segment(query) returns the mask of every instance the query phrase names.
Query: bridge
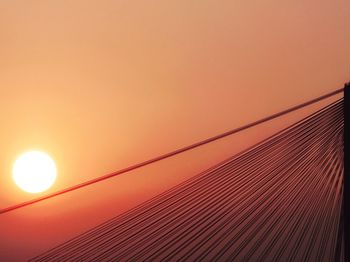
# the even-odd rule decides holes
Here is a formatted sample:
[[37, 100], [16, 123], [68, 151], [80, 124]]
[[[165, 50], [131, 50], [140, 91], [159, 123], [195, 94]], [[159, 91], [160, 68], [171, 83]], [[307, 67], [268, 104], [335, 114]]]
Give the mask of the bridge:
[[31, 261], [348, 261], [349, 243], [348, 239], [349, 203], [348, 160], [348, 141], [343, 130], [349, 130], [349, 84], [344, 89], [340, 89], [315, 99], [244, 126], [155, 158], [40, 198], [0, 210], [0, 214], [12, 211], [54, 197], [100, 182], [209, 143], [307, 106], [344, 91], [344, 97], [328, 105], [303, 119], [224, 161], [138, 206], [30, 260]]

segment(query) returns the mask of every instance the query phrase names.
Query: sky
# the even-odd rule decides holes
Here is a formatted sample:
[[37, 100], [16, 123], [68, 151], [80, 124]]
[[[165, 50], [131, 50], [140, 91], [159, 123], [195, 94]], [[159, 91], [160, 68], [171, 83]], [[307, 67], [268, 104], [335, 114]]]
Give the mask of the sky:
[[[173, 0], [163, 1], [123, 0], [106, 1], [0, 0], [0, 209], [31, 199], [36, 196], [24, 192], [15, 186], [11, 176], [12, 165], [17, 156], [28, 150], [34, 149], [46, 151], [55, 159], [58, 169], [57, 182], [46, 194], [97, 177], [239, 126], [342, 87], [345, 82], [350, 80], [350, 21], [348, 17], [349, 0], [267, 0], [263, 1], [223, 0]], [[10, 261], [22, 261], [39, 254], [110, 218], [123, 212], [238, 152], [332, 101], [337, 97], [246, 132], [165, 161], [72, 193], [0, 216], [0, 259]]]

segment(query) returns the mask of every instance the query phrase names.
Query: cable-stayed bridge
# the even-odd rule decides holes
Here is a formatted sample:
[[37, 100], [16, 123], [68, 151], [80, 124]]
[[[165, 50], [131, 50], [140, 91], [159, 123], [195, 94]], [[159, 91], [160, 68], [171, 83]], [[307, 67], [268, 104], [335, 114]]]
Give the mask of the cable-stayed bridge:
[[[112, 219], [30, 260], [33, 261], [347, 261], [347, 245], [346, 222], [348, 201], [344, 195], [347, 184], [344, 180], [344, 118], [344, 99], [341, 98], [300, 121], [242, 152], [201, 173], [123, 214]], [[31, 201], [3, 210], [4, 213], [38, 201]], [[324, 99], [327, 95], [312, 102]], [[307, 102], [302, 107], [311, 103]]]

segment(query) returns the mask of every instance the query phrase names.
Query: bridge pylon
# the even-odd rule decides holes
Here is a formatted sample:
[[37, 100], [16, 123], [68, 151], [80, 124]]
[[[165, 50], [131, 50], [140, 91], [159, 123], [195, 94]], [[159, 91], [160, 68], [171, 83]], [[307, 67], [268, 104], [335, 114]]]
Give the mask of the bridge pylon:
[[343, 201], [344, 215], [344, 236], [345, 248], [344, 253], [345, 257], [345, 261], [350, 261], [350, 257], [349, 253], [350, 247], [350, 134], [350, 81], [344, 85], [344, 197]]

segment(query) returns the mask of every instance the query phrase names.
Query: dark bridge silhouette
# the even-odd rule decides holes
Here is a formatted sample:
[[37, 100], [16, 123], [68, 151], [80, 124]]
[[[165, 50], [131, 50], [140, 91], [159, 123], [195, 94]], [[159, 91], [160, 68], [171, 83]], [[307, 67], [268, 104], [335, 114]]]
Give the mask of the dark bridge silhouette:
[[[344, 164], [344, 99], [342, 98], [235, 156], [203, 172], [129, 211], [106, 222], [32, 259], [31, 261], [347, 261], [348, 239], [347, 231], [348, 205], [348, 180], [344, 174], [349, 169]], [[338, 90], [329, 94], [251, 124], [247, 128], [341, 92]], [[79, 188], [78, 185], [65, 191], [5, 209], [2, 213], [26, 206]], [[190, 146], [137, 165], [136, 168], [191, 149]], [[245, 129], [240, 128], [195, 144], [194, 147], [207, 143]], [[101, 181], [127, 171], [123, 170], [101, 178]]]

